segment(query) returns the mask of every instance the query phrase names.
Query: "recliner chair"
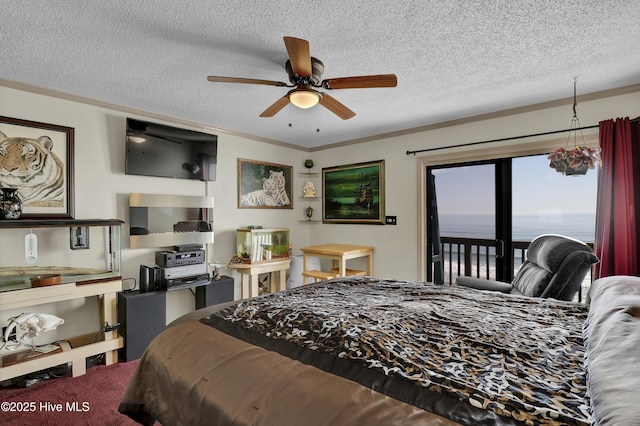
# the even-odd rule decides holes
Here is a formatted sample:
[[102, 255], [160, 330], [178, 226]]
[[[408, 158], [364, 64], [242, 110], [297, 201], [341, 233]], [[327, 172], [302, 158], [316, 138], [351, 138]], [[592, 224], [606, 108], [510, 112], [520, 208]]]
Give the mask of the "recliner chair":
[[458, 276], [454, 285], [468, 287], [483, 290], [499, 291], [504, 293], [519, 294], [532, 297], [551, 298], [560, 300], [571, 301], [580, 288], [582, 282], [593, 264], [598, 263], [599, 259], [595, 256], [589, 246], [578, 240], [560, 235], [548, 234], [536, 237], [530, 244], [527, 250], [526, 259], [511, 283], [465, 276]]

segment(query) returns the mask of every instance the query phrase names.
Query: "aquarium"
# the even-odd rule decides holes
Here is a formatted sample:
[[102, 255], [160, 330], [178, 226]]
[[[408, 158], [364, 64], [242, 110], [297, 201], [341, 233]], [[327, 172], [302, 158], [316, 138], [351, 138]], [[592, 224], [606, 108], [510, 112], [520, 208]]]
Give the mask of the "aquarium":
[[290, 249], [289, 228], [270, 228], [248, 227], [237, 229], [236, 233], [237, 237], [237, 257], [240, 262], [245, 263], [254, 263], [265, 262], [283, 259], [290, 257]]
[[0, 244], [0, 292], [23, 289], [32, 287], [31, 277], [49, 275], [60, 275], [60, 283], [87, 283], [121, 279], [121, 220], [74, 220], [70, 219], [52, 220], [32, 220], [20, 219], [12, 221], [0, 221], [0, 230], [2, 244]]

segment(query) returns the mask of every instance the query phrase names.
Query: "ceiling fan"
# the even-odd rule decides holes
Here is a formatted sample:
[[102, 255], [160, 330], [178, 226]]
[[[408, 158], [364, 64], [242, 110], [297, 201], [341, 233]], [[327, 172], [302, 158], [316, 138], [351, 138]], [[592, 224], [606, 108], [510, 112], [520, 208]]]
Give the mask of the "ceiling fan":
[[364, 88], [397, 87], [397, 79], [395, 74], [385, 74], [336, 78], [320, 80], [325, 67], [322, 61], [310, 56], [309, 41], [292, 37], [285, 36], [284, 41], [289, 58], [285, 65], [291, 84], [277, 81], [231, 77], [209, 76], [207, 81], [216, 82], [254, 84], [294, 88], [260, 114], [260, 117], [272, 117], [287, 105], [291, 103], [300, 108], [310, 108], [319, 103], [342, 119], [346, 120], [355, 116], [354, 112], [331, 96], [314, 88], [321, 88], [327, 90]]

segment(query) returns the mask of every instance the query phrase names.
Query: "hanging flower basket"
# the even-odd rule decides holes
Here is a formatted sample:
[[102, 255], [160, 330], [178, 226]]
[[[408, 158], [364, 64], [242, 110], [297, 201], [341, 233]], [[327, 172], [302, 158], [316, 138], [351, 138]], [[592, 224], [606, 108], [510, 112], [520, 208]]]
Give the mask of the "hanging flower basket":
[[576, 146], [574, 149], [569, 150], [565, 148], [559, 148], [548, 156], [550, 163], [550, 167], [565, 175], [585, 175], [589, 169], [594, 169], [596, 162], [600, 163], [600, 149], [587, 147]]
[[569, 163], [567, 166], [564, 174], [567, 176], [576, 175], [585, 175], [587, 172], [589, 168], [586, 164], [583, 163], [576, 167], [571, 167]]

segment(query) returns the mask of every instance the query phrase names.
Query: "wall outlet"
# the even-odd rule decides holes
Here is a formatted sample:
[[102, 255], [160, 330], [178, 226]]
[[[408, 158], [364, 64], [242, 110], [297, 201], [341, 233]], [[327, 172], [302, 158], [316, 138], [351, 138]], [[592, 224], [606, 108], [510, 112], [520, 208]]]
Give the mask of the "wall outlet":
[[385, 223], [388, 225], [397, 225], [397, 217], [395, 216], [385, 216]]

